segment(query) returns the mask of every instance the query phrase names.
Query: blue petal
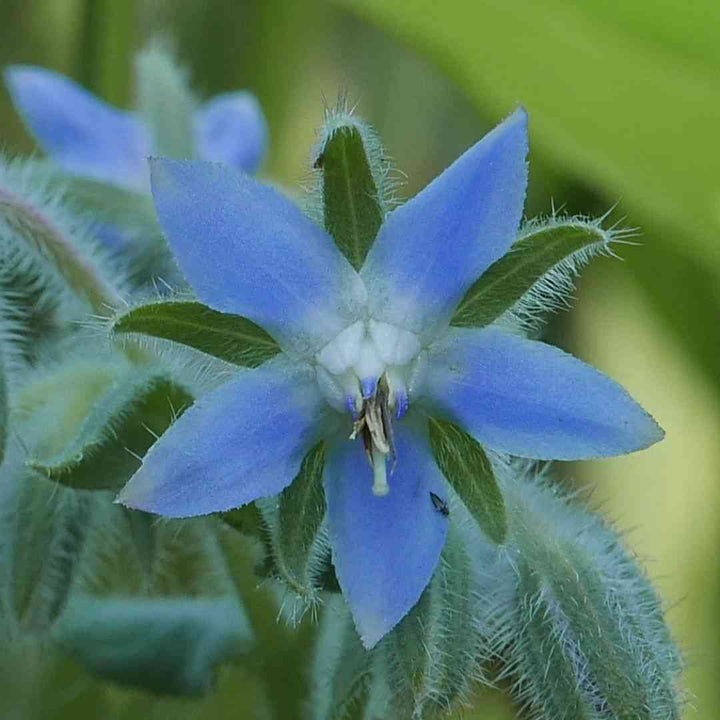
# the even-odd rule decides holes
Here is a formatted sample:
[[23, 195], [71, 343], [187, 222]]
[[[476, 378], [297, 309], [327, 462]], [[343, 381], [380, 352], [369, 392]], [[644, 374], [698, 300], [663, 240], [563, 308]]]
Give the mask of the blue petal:
[[621, 386], [602, 373], [559, 349], [540, 342], [516, 337], [491, 328], [485, 329], [453, 329], [447, 338], [431, 348], [421, 389], [435, 410], [464, 426], [480, 442], [490, 448], [527, 458], [573, 460], [619, 455], [644, 448], [662, 439], [664, 433], [651, 416], [638, 405]]
[[252, 173], [257, 171], [265, 154], [268, 141], [268, 131], [267, 124], [259, 103], [253, 94], [247, 92], [234, 92], [216, 96], [199, 109], [195, 118], [198, 156], [205, 160], [227, 164], [245, 172]]
[[362, 274], [368, 289], [373, 317], [427, 336], [432, 334], [433, 327], [447, 322], [466, 290], [492, 263], [505, 254], [515, 237], [521, 219], [527, 181], [527, 115], [521, 108], [471, 148], [420, 193], [389, 215], [368, 255]]
[[314, 372], [307, 366], [293, 366], [283, 358], [251, 371], [244, 371], [236, 378], [200, 399], [180, 417], [146, 454], [142, 466], [117, 497], [118, 501], [130, 507], [170, 517], [189, 517], [235, 508], [254, 500], [280, 492], [295, 478], [304, 456], [321, 432], [328, 408], [317, 390]]
[[430, 492], [446, 499], [447, 491], [444, 479], [434, 462], [426, 437], [403, 421], [396, 426], [397, 465], [389, 479], [390, 493], [383, 498], [372, 495], [373, 476], [361, 442], [341, 440], [331, 445], [326, 459], [325, 481], [330, 539], [337, 576], [364, 645], [370, 649], [402, 619], [417, 601], [432, 576], [446, 539], [448, 519], [434, 508]]
[[17, 65], [5, 70], [5, 79], [15, 105], [42, 148], [58, 165], [70, 172], [129, 187], [146, 191], [148, 186], [147, 157], [150, 153], [150, 138], [144, 126], [133, 114], [112, 107], [90, 93], [68, 78], [57, 73], [40, 68]]
[[313, 354], [356, 320], [364, 298], [364, 288], [360, 279], [325, 231], [316, 225], [280, 193], [226, 166], [201, 162], [152, 159], [151, 164], [151, 182], [158, 216], [181, 270], [201, 300], [217, 310], [244, 315], [261, 325], [283, 345], [304, 354]]

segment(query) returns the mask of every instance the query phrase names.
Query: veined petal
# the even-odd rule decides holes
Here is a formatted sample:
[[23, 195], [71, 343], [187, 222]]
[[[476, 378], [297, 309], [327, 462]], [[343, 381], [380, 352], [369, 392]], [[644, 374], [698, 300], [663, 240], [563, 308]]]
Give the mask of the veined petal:
[[612, 456], [643, 449], [663, 438], [664, 433], [655, 421], [621, 386], [599, 371], [555, 347], [489, 329], [452, 329], [446, 338], [431, 348], [421, 390], [435, 411], [460, 424], [480, 442], [490, 448], [527, 458], [571, 460]]
[[195, 121], [196, 142], [199, 157], [205, 160], [227, 164], [245, 172], [252, 173], [257, 171], [265, 154], [268, 140], [268, 130], [266, 121], [258, 101], [252, 93], [242, 91], [223, 94], [215, 97], [206, 103], [196, 112]]
[[352, 611], [356, 626], [366, 648], [372, 647], [399, 622], [417, 601], [432, 576], [446, 539], [448, 519], [434, 507], [431, 492], [444, 500], [448, 496], [445, 481], [435, 464], [425, 434], [403, 422], [396, 426], [397, 465], [389, 480], [390, 493], [380, 498], [372, 494], [373, 475], [361, 442], [336, 441], [329, 447], [325, 467], [325, 482], [329, 530], [335, 568], [344, 596]]
[[42, 148], [57, 164], [69, 172], [145, 191], [148, 186], [147, 157], [150, 153], [150, 139], [146, 128], [134, 114], [114, 108], [63, 75], [37, 67], [17, 65], [5, 70], [5, 79], [15, 105]]
[[431, 334], [434, 327], [447, 321], [468, 288], [488, 267], [508, 250], [515, 236], [521, 219], [527, 181], [527, 115], [520, 109], [465, 153], [421, 192], [389, 215], [368, 255], [362, 274], [368, 289], [371, 312], [374, 317], [418, 333]]
[[262, 326], [281, 344], [305, 355], [312, 355], [356, 319], [364, 300], [364, 287], [361, 280], [327, 234], [280, 193], [226, 166], [212, 163], [153, 159], [151, 163], [151, 182], [159, 219], [183, 273], [201, 300], [217, 310], [243, 315]]
[[308, 366], [292, 364], [283, 358], [242, 374], [200, 399], [177, 420], [146, 454], [142, 466], [119, 494], [118, 501], [130, 507], [170, 517], [188, 517], [236, 508], [253, 500], [280, 492], [295, 478], [305, 454], [317, 440], [328, 410], [318, 391], [313, 372]]

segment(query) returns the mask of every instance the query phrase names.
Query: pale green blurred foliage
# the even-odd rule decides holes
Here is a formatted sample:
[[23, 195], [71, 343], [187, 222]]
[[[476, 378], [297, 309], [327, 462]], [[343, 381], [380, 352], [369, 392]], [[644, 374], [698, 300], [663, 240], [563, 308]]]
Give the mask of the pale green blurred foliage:
[[[619, 201], [614, 217], [642, 229], [642, 247], [623, 247], [624, 262], [598, 259], [579, 286], [577, 310], [557, 317], [550, 330], [552, 339], [612, 375], [657, 417], [668, 433], [665, 442], [637, 455], [560, 469], [569, 481], [596, 488], [592, 502], [631, 532], [627, 542], [641, 555], [671, 610], [667, 618], [688, 659], [689, 719], [714, 720], [720, 701], [720, 567], [716, 559], [720, 535], [720, 322], [720, 150], [720, 7], [715, 0], [629, 0], [625, 2], [546, 0], [337, 0], [207, 0], [1, 0], [0, 61], [42, 64], [73, 76], [110, 101], [126, 105], [131, 97], [131, 54], [158, 31], [172, 37], [198, 91], [205, 96], [243, 86], [257, 93], [267, 113], [271, 131], [270, 159], [263, 174], [292, 188], [307, 179], [308, 154], [326, 102], [344, 91], [379, 133], [398, 167], [413, 180], [400, 194], [410, 196], [517, 104], [523, 102], [531, 116], [531, 183], [527, 216], [551, 212], [551, 200], [573, 212], [600, 214]], [[56, 673], [67, 707], [46, 717], [92, 718], [106, 706], [110, 717], [263, 717], [268, 701], [283, 720], [299, 710], [305, 669], [300, 666], [290, 687], [284, 634], [269, 633], [260, 667], [226, 671], [217, 696], [195, 703], [173, 701], [148, 711], [144, 697], [90, 685], [69, 665]], [[0, 124], [5, 151], [13, 154], [33, 149], [4, 92], [0, 97]], [[483, 690], [465, 717], [502, 720], [515, 714], [504, 697]], [[253, 682], [253, 674], [275, 666], [279, 677], [268, 698]], [[262, 610], [266, 629], [273, 623], [272, 610]], [[309, 644], [310, 633], [302, 632], [299, 643]]]

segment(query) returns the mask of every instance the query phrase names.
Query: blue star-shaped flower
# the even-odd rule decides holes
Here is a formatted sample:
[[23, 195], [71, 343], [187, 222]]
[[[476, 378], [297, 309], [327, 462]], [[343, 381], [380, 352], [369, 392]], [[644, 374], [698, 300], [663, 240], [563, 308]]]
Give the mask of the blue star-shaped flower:
[[[154, 151], [150, 130], [137, 113], [118, 109], [104, 102], [65, 76], [39, 67], [17, 65], [6, 68], [5, 79], [15, 106], [42, 148], [60, 167], [71, 173], [115, 184], [133, 190], [146, 191], [148, 187], [148, 158]], [[226, 164], [246, 172], [256, 172], [265, 153], [267, 142], [267, 125], [257, 99], [249, 92], [239, 91], [218, 95], [199, 107], [195, 112], [193, 122], [196, 156], [202, 159]]]
[[[371, 647], [407, 613], [428, 583], [445, 542], [448, 519], [431, 500], [447, 497], [446, 481], [435, 462], [428, 441], [428, 414], [448, 418], [495, 451], [531, 458], [568, 460], [621, 454], [646, 447], [663, 437], [661, 428], [619, 385], [589, 366], [551, 346], [505, 333], [497, 328], [463, 329], [449, 327], [450, 317], [470, 285], [511, 247], [520, 223], [526, 187], [527, 117], [519, 109], [410, 201], [388, 214], [359, 274], [354, 270], [326, 233], [277, 191], [219, 165], [158, 159], [152, 162], [152, 186], [159, 218], [181, 269], [201, 300], [217, 310], [244, 315], [264, 327], [285, 351], [256, 370], [248, 370], [196, 402], [153, 447], [118, 499], [129, 506], [168, 516], [190, 516], [230, 509], [283, 490], [297, 474], [306, 452], [322, 438], [328, 443], [324, 477], [330, 539], [337, 576], [365, 645]], [[360, 441], [350, 437], [363, 432], [368, 454]]]

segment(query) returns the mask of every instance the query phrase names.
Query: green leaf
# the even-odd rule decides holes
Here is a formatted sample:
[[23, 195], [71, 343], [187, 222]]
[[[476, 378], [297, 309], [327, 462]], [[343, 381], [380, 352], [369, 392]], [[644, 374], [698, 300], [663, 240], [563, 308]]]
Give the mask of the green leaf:
[[[351, 9], [433, 59], [463, 89], [479, 109], [499, 120], [521, 101], [531, 117], [532, 152], [545, 156], [592, 187], [605, 188], [611, 198], [621, 197], [631, 216], [647, 231], [651, 225], [658, 236], [664, 231], [681, 232], [685, 242], [717, 269], [720, 258], [717, 211], [713, 193], [720, 170], [720, 154], [706, 151], [715, 144], [720, 116], [715, 80], [720, 70], [715, 0], [698, 0], [690, 14], [683, 3], [662, 2], [662, 6], [634, 0], [618, 11], [614, 3], [583, 0], [569, 5], [561, 0], [476, 3], [472, 0], [451, 0], [446, 3], [418, 0], [408, 13], [406, 0], [335, 0], [336, 4]], [[694, 158], [692, 163], [676, 162], [679, 158]]]
[[280, 352], [280, 348], [268, 333], [251, 321], [241, 316], [218, 312], [198, 302], [188, 301], [166, 301], [140, 306], [120, 315], [115, 319], [112, 329], [115, 334], [130, 333], [141, 334], [169, 340], [186, 345], [228, 362], [247, 367], [257, 367], [273, 357]]
[[156, 155], [190, 160], [195, 154], [194, 115], [197, 103], [190, 90], [186, 72], [178, 66], [172, 54], [158, 42], [154, 42], [137, 55], [136, 62], [138, 101], [138, 112], [150, 130], [153, 150]]
[[498, 486], [490, 463], [482, 447], [467, 433], [452, 423], [429, 417], [429, 434], [431, 447], [439, 468], [477, 522], [490, 539], [499, 544], [504, 542], [507, 530], [506, 512], [502, 492]]
[[538, 286], [549, 273], [562, 269], [572, 272], [577, 265], [609, 245], [613, 235], [595, 223], [573, 219], [563, 220], [552, 219], [547, 225], [533, 227], [513, 245], [510, 251], [487, 269], [483, 274], [468, 290], [452, 318], [451, 325], [463, 327], [478, 327], [488, 325], [519, 303], [524, 297]]
[[332, 235], [340, 249], [355, 269], [359, 271], [383, 221], [382, 207], [363, 136], [363, 128], [348, 115], [346, 125], [331, 125], [328, 136], [315, 163], [322, 173], [322, 188], [325, 228]]
[[142, 456], [180, 413], [192, 403], [192, 395], [168, 378], [164, 371], [153, 368], [142, 369], [134, 368], [117, 378], [108, 391], [98, 398], [73, 439], [59, 452], [51, 456], [35, 456], [26, 461], [28, 465], [63, 485], [78, 489], [95, 490], [120, 489], [140, 466]]
[[100, 599], [78, 596], [68, 606], [55, 627], [53, 637], [56, 643], [92, 673], [111, 681], [161, 694], [192, 696], [206, 694], [213, 687], [217, 665], [239, 658], [253, 646], [253, 634], [246, 617], [237, 604], [226, 599], [172, 598], [134, 599]]

